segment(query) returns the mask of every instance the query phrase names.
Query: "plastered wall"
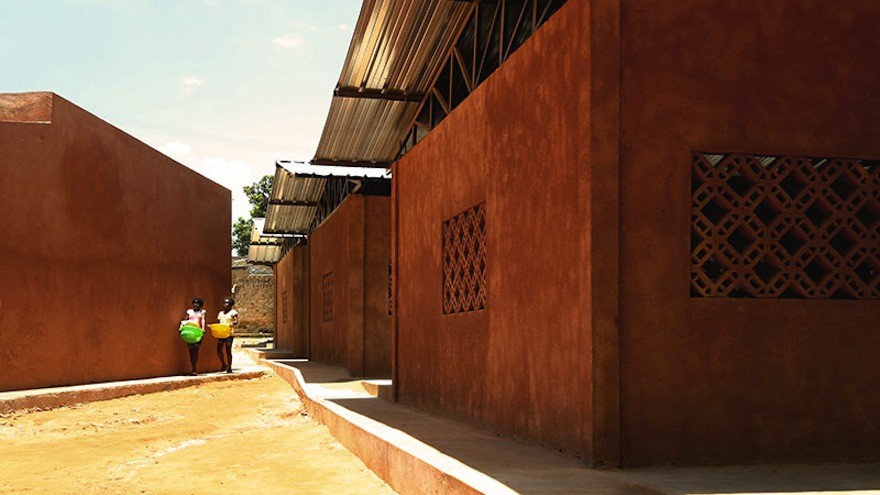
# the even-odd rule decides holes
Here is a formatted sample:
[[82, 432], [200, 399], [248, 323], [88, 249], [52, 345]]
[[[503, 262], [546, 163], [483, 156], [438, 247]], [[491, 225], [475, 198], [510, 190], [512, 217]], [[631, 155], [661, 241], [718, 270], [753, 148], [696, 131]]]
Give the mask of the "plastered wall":
[[389, 272], [391, 241], [391, 232], [390, 197], [365, 196], [364, 284], [365, 282], [364, 309], [365, 318], [363, 331], [364, 353], [363, 374], [372, 377], [388, 377], [391, 372], [391, 317], [389, 303]]
[[[589, 133], [589, 58], [586, 2], [571, 0], [423, 140], [394, 165], [395, 241], [397, 315], [395, 386], [399, 401], [480, 424], [508, 435], [588, 457], [591, 446], [591, 334], [588, 257], [590, 250], [587, 140]], [[442, 223], [479, 203], [485, 203], [488, 298], [486, 310], [453, 314], [442, 314]]]
[[875, 62], [880, 49], [880, 5], [873, 1], [805, 2], [778, 0], [770, 2], [626, 0], [622, 2], [620, 99], [621, 289], [620, 352], [622, 457], [629, 466], [656, 463], [717, 463], [771, 460], [848, 460], [880, 457], [880, 425], [876, 419], [880, 404], [879, 301], [718, 299], [689, 297], [690, 249], [690, 153], [696, 151], [867, 158], [880, 159], [880, 104], [877, 99], [880, 70]]
[[390, 245], [389, 225], [390, 221], [389, 198], [357, 195], [351, 195], [310, 235], [309, 246], [310, 324], [309, 328], [310, 360], [344, 366], [355, 376], [387, 376], [390, 369], [390, 318], [387, 312], [387, 275]]
[[291, 351], [294, 357], [306, 359], [309, 355], [309, 304], [308, 283], [309, 279], [308, 262], [309, 246], [294, 246], [275, 266], [275, 315], [276, 329], [275, 344], [276, 348]]
[[[690, 297], [690, 158], [693, 151], [877, 158], [879, 72], [872, 61], [880, 47], [874, 33], [880, 7], [869, 0], [814, 4], [781, 0], [759, 5], [728, 1], [692, 2], [571, 0], [458, 108], [394, 166], [394, 231], [397, 313], [395, 333], [395, 390], [400, 401], [483, 425], [502, 433], [572, 452], [589, 463], [610, 465], [705, 464], [775, 460], [853, 460], [877, 458], [880, 432], [877, 422], [880, 336], [877, 301], [699, 299]], [[486, 310], [456, 315], [442, 315], [441, 222], [481, 202], [486, 204], [489, 295]]]
[[[230, 192], [54, 94], [2, 95], [0, 107], [15, 108], [20, 97], [38, 114], [16, 111], [0, 111], [0, 260], [0, 360], [5, 368], [0, 380], [0, 391], [139, 378], [181, 373], [189, 369], [186, 345], [178, 338], [177, 327], [193, 297], [204, 297], [209, 316], [215, 316], [230, 288]], [[200, 370], [217, 370], [219, 366], [210, 335], [202, 346]]]

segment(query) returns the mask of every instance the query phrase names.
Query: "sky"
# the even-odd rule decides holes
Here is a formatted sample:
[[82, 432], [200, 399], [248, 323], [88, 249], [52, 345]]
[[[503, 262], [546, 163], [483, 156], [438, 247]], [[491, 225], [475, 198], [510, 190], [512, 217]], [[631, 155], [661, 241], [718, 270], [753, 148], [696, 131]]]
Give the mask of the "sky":
[[247, 217], [250, 206], [241, 188], [274, 171], [276, 160], [307, 161], [313, 157], [360, 9], [360, 0], [0, 0], [0, 92], [52, 91], [233, 191], [232, 218]]

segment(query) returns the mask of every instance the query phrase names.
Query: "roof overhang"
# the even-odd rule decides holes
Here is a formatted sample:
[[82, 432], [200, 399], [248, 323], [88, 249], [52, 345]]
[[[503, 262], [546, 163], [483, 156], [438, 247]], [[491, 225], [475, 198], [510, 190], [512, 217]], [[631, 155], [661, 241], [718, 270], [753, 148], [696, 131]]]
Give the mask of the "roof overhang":
[[312, 163], [330, 165], [387, 168], [397, 156], [402, 141], [415, 119], [423, 98], [433, 83], [452, 45], [466, 22], [476, 2], [444, 0], [365, 0], [363, 5], [333, 98], [319, 145]]
[[248, 262], [255, 264], [273, 264], [278, 262], [283, 255], [285, 247], [289, 244], [290, 239], [286, 237], [266, 235], [264, 231], [265, 222], [265, 218], [254, 218], [252, 225], [250, 243], [248, 253]]
[[350, 194], [357, 193], [369, 195], [390, 195], [390, 182], [384, 170], [366, 169], [360, 171], [362, 175], [353, 174], [351, 169], [338, 169], [333, 173], [326, 173], [332, 168], [324, 167], [303, 167], [310, 172], [294, 172], [287, 169], [277, 161], [273, 186], [269, 198], [263, 235], [284, 235], [307, 236], [319, 221], [327, 216]]
[[299, 177], [277, 163], [272, 190], [270, 194], [267, 210], [265, 232], [273, 234], [285, 234], [304, 235], [308, 234], [325, 189], [326, 179], [321, 177]]

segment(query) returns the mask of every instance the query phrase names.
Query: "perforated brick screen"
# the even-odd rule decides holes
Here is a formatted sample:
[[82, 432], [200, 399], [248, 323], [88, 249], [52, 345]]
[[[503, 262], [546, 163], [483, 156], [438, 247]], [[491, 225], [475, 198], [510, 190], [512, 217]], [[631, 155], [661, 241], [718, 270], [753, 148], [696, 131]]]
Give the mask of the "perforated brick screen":
[[480, 204], [443, 222], [442, 227], [442, 251], [443, 291], [442, 310], [443, 314], [453, 314], [481, 310], [486, 308], [487, 294], [486, 268], [487, 264], [485, 231], [486, 229], [485, 204]]
[[323, 286], [322, 309], [323, 321], [333, 321], [334, 283], [333, 271], [330, 271], [323, 275], [323, 281], [322, 279]]
[[393, 269], [392, 262], [389, 258], [388, 265], [387, 292], [387, 312], [388, 316], [392, 316], [394, 307], [393, 290]]
[[880, 258], [880, 161], [860, 159], [693, 153], [692, 158], [691, 260], [691, 297], [878, 299], [880, 295]]

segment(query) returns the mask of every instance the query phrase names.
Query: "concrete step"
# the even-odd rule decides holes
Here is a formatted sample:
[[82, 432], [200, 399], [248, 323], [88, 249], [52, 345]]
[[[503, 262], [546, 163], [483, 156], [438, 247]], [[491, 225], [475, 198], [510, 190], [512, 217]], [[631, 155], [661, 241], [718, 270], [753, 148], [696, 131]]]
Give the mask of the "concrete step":
[[371, 379], [367, 380], [363, 380], [361, 383], [364, 388], [370, 395], [390, 401], [393, 401], [392, 388], [392, 383], [391, 379]]
[[246, 350], [254, 357], [255, 361], [263, 360], [282, 359], [290, 359], [295, 357], [292, 351], [284, 349], [264, 348], [247, 348]]

